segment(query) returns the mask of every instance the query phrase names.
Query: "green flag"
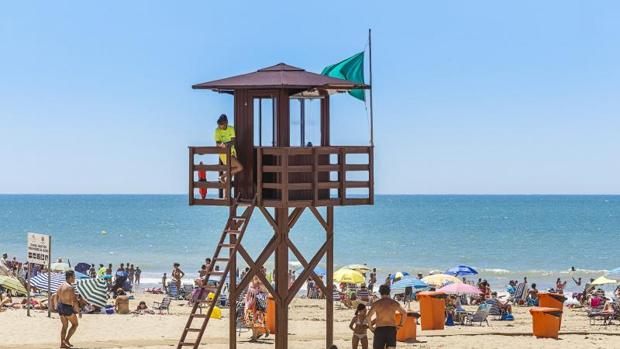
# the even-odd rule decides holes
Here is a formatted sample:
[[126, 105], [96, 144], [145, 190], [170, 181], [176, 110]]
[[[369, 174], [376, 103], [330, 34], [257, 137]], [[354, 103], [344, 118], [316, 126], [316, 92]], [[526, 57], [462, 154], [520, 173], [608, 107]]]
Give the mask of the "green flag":
[[[324, 68], [321, 74], [331, 77], [343, 79], [362, 84], [364, 83], [364, 52], [362, 51], [342, 61]], [[360, 100], [365, 101], [365, 93], [363, 89], [354, 89], [349, 91], [350, 95]]]

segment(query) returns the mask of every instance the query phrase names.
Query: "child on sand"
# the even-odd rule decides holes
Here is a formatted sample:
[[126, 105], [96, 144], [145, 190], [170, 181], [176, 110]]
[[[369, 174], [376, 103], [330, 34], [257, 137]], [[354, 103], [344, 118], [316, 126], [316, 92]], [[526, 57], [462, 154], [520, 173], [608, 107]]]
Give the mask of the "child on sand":
[[368, 340], [367, 331], [369, 327], [368, 322], [366, 318], [367, 312], [366, 306], [363, 304], [358, 304], [357, 309], [356, 307], [355, 315], [351, 321], [349, 327], [353, 331], [352, 344], [352, 348], [357, 349], [360, 341], [363, 349], [368, 349]]

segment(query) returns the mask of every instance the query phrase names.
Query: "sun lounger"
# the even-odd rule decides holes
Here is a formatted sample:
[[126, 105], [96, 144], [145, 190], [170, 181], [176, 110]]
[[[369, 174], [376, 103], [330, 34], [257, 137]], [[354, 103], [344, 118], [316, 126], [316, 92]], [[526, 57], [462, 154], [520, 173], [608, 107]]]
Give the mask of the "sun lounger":
[[155, 310], [159, 311], [159, 314], [162, 314], [164, 310], [169, 314], [169, 309], [171, 301], [171, 299], [169, 296], [165, 296], [162, 301], [163, 302], [154, 302], [153, 305], [153, 310]]
[[486, 322], [487, 326], [489, 326], [488, 318], [491, 305], [489, 304], [481, 304], [478, 308], [475, 313], [468, 313], [465, 319], [465, 324], [468, 325], [473, 325], [473, 323], [479, 323], [481, 327], [483, 322]]
[[501, 309], [498, 304], [498, 300], [496, 299], [490, 299], [486, 301], [485, 300], [485, 304], [489, 304], [490, 306], [489, 311], [489, 315], [497, 317], [497, 319], [500, 319], [504, 313]]

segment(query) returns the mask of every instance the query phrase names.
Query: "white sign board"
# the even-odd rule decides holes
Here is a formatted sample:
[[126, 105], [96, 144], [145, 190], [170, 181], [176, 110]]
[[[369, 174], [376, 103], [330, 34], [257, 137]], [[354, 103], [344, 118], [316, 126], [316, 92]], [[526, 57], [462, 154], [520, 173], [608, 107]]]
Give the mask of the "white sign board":
[[32, 263], [36, 264], [47, 265], [49, 261], [50, 255], [50, 236], [41, 234], [33, 233], [28, 233], [28, 237], [27, 240], [28, 244], [27, 251], [27, 259], [28, 263]]

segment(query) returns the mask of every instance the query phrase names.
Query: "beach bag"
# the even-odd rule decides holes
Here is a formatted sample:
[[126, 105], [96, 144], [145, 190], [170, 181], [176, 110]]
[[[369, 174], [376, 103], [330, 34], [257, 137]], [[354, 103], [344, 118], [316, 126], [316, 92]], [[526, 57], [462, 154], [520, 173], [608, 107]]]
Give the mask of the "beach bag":
[[445, 325], [448, 326], [454, 326], [454, 324], [453, 317], [451, 313], [449, 313], [447, 317]]
[[514, 321], [514, 316], [512, 314], [508, 313], [504, 313], [501, 318], [502, 321]]
[[258, 311], [265, 312], [267, 311], [266, 296], [265, 294], [260, 293], [256, 295], [256, 308]]

